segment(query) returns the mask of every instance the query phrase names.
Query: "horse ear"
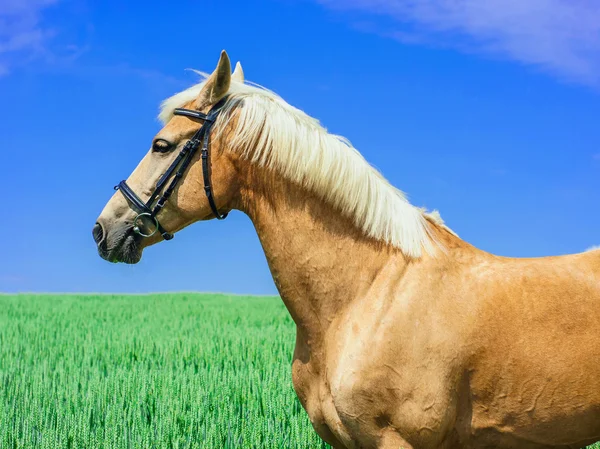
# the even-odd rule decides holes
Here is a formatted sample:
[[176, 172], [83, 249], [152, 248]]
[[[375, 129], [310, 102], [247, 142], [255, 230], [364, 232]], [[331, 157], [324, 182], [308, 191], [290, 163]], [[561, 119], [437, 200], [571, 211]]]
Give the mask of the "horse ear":
[[206, 105], [207, 103], [212, 105], [217, 102], [226, 95], [230, 87], [231, 75], [231, 65], [230, 60], [224, 49], [221, 53], [219, 61], [217, 66], [213, 73], [208, 78], [204, 87], [200, 93], [196, 101], [196, 106], [200, 108]]
[[240, 62], [238, 61], [236, 64], [234, 71], [232, 75], [232, 80], [242, 83], [244, 82], [244, 73]]

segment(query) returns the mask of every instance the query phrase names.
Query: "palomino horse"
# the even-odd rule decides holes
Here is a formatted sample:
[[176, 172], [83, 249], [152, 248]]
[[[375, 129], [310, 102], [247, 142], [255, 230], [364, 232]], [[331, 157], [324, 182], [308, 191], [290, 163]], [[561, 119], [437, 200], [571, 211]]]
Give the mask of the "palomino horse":
[[112, 262], [137, 263], [144, 248], [197, 221], [220, 217], [234, 208], [248, 214], [256, 229], [279, 293], [298, 328], [291, 374], [295, 390], [317, 433], [335, 448], [577, 448], [600, 439], [600, 297], [600, 250], [558, 257], [519, 259], [499, 257], [472, 247], [447, 228], [436, 213], [429, 214], [409, 204], [402, 193], [389, 184], [346, 140], [330, 134], [314, 120], [265, 89], [245, 84], [240, 66], [232, 73], [228, 56], [223, 51], [216, 70], [202, 82], [164, 101], [160, 117], [166, 126], [154, 137], [151, 149], [102, 211], [93, 232], [101, 256]]

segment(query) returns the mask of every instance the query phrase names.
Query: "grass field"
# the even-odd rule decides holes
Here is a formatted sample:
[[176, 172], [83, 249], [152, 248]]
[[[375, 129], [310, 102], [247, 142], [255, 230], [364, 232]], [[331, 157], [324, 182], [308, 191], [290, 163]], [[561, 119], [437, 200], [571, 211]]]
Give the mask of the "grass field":
[[188, 294], [142, 296], [78, 295], [61, 296], [39, 295], [0, 296], [0, 449], [62, 448], [157, 448], [329, 448], [316, 436], [292, 389], [290, 368], [295, 336], [294, 326], [280, 299], [273, 298]]
[[327, 448], [316, 435], [292, 388], [291, 379], [291, 360], [295, 338], [294, 324], [278, 298], [187, 294], [139, 296], [60, 296], [40, 295], [0, 296], [0, 448], [116, 448]]

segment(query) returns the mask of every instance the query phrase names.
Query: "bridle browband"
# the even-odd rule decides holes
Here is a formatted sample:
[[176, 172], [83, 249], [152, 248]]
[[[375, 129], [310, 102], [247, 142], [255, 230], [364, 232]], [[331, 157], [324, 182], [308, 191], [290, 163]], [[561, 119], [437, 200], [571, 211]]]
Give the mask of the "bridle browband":
[[[181, 108], [176, 108], [173, 114], [203, 120], [202, 126], [184, 146], [176, 158], [163, 175], [159, 179], [151, 196], [145, 204], [139, 197], [127, 184], [125, 180], [121, 181], [114, 189], [122, 193], [138, 213], [133, 222], [133, 231], [144, 237], [150, 237], [158, 231], [166, 241], [172, 239], [173, 235], [165, 230], [160, 223], [157, 216], [162, 209], [190, 164], [200, 145], [202, 146], [201, 153], [204, 188], [211, 210], [217, 219], [221, 220], [227, 218], [227, 213], [220, 214], [216, 206], [213, 195], [210, 174], [209, 147], [210, 131], [221, 109], [226, 101], [226, 96], [213, 106], [207, 114], [193, 110]], [[141, 232], [139, 220], [143, 217], [148, 217], [154, 224], [154, 230], [148, 234]], [[152, 208], [153, 203], [165, 187], [176, 169], [177, 170], [169, 185]]]

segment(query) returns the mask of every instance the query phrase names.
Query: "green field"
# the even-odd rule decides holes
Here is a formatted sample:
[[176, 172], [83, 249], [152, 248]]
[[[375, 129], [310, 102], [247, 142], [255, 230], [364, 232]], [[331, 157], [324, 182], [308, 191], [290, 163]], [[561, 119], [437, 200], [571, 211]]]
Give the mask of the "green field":
[[166, 294], [145, 296], [75, 295], [62, 296], [40, 295], [0, 296], [0, 448], [116, 448], [326, 448], [314, 431], [292, 388], [290, 367], [295, 337], [294, 325], [279, 298], [188, 294]]
[[291, 361], [295, 336], [294, 325], [279, 298], [188, 294], [142, 296], [76, 295], [60, 296], [40, 295], [0, 296], [0, 448], [119, 448], [326, 448], [314, 431], [293, 390], [291, 382]]

